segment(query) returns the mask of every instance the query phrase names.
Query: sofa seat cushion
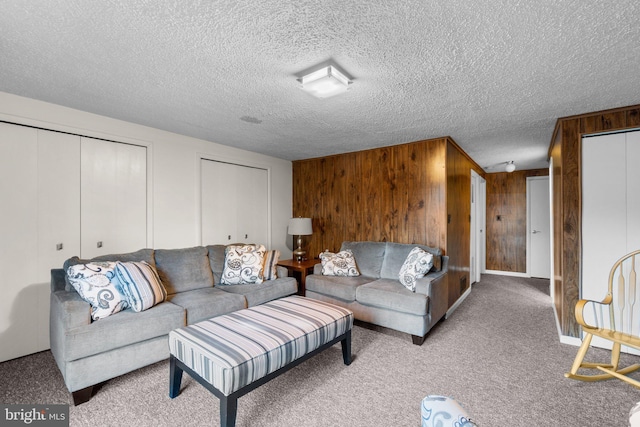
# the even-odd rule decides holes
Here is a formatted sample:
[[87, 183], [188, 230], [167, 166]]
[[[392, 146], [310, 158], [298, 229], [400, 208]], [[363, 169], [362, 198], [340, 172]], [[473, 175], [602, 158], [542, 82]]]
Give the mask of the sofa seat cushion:
[[295, 278], [291, 277], [282, 277], [282, 278], [266, 281], [259, 284], [229, 285], [218, 285], [217, 289], [234, 294], [242, 295], [246, 298], [247, 306], [251, 307], [294, 294], [297, 292], [297, 282]]
[[183, 308], [168, 302], [164, 302], [142, 312], [135, 312], [129, 309], [120, 312], [116, 315], [107, 317], [89, 324], [67, 330], [64, 357], [65, 361], [71, 361], [158, 337], [168, 334], [171, 330], [184, 326], [185, 322], [185, 314]]
[[363, 285], [357, 288], [356, 293], [356, 299], [360, 304], [423, 316], [428, 314], [428, 298], [426, 295], [412, 292], [402, 285], [398, 280], [384, 279], [380, 279]]
[[214, 281], [209, 261], [207, 248], [203, 247], [192, 247], [194, 248], [176, 249], [159, 249], [155, 250], [155, 255], [156, 267], [161, 280], [168, 294], [174, 294], [180, 292], [209, 287], [213, 287]]
[[186, 323], [191, 324], [220, 315], [245, 308], [245, 298], [241, 295], [230, 294], [219, 289], [211, 287], [212, 288], [203, 288], [171, 295], [167, 296], [167, 300], [185, 309], [186, 311]]
[[327, 295], [346, 301], [355, 301], [356, 297], [356, 289], [360, 286], [370, 282], [376, 279], [365, 276], [346, 277], [342, 276], [327, 276], [314, 274], [306, 277], [306, 289], [320, 294]]

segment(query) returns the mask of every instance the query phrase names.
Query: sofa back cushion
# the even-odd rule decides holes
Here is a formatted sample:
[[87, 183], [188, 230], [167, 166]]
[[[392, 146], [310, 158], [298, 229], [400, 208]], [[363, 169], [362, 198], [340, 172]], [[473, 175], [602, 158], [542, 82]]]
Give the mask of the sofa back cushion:
[[357, 267], [361, 275], [376, 278], [381, 278], [381, 271], [385, 254], [386, 242], [369, 242], [371, 241], [356, 242], [346, 241], [342, 243], [341, 251], [347, 250], [351, 250], [356, 261]]
[[[103, 255], [90, 259], [82, 259], [76, 256], [70, 258], [65, 261], [63, 265], [63, 268], [66, 273], [69, 266], [80, 264], [87, 264], [93, 261], [119, 262], [136, 262], [143, 261], [155, 267], [154, 253], [154, 249], [141, 249], [132, 253], [115, 254]], [[66, 285], [65, 283], [65, 290], [69, 291], [74, 289], [65, 274]]]
[[214, 284], [212, 271], [210, 266], [207, 248], [199, 246], [199, 247], [180, 249], [159, 249], [155, 250], [155, 258], [157, 271], [168, 295], [190, 290], [208, 287], [213, 287]]
[[434, 265], [433, 269], [437, 271], [436, 267], [436, 258], [438, 261], [438, 267], [441, 268], [441, 259], [442, 253], [440, 249], [430, 247], [425, 245], [413, 244], [406, 244], [387, 242], [385, 254], [380, 274], [380, 278], [398, 280], [400, 270], [407, 257], [413, 248], [418, 247], [434, 255]]
[[210, 245], [206, 247], [208, 251], [208, 256], [210, 265], [213, 275], [215, 284], [221, 283], [222, 273], [224, 269], [225, 259], [225, 253], [226, 245]]

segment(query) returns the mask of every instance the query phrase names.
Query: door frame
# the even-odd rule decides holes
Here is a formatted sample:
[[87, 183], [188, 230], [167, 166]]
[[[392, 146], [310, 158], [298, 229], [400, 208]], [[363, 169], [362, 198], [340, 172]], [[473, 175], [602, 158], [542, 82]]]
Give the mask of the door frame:
[[471, 192], [470, 239], [470, 285], [481, 280], [481, 274], [486, 272], [486, 235], [485, 231], [486, 227], [486, 180], [472, 169], [471, 172]]

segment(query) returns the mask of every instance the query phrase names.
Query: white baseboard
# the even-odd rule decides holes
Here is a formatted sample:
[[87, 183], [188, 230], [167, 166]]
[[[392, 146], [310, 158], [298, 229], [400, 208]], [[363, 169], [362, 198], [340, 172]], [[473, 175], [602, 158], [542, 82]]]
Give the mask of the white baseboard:
[[502, 271], [496, 270], [487, 270], [482, 273], [485, 274], [502, 275], [506, 276], [523, 277], [527, 278], [531, 277], [529, 275], [525, 273], [515, 272]]
[[464, 300], [465, 299], [466, 299], [471, 292], [471, 287], [469, 287], [458, 299], [447, 311], [445, 315], [445, 319], [449, 318], [450, 315], [454, 312], [457, 307], [461, 305]]

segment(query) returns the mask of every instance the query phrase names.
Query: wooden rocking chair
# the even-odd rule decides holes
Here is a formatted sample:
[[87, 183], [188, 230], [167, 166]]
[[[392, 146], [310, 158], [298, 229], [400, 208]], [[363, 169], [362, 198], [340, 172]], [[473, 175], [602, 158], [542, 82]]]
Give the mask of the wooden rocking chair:
[[[625, 255], [614, 264], [609, 275], [607, 295], [602, 302], [580, 299], [575, 308], [576, 321], [582, 326], [585, 336], [570, 371], [564, 377], [585, 381], [596, 381], [617, 378], [640, 388], [640, 382], [626, 375], [640, 368], [640, 364], [635, 364], [625, 368], [619, 369], [620, 350], [622, 345], [628, 346], [640, 350], [640, 307], [635, 303], [640, 292], [636, 271], [636, 257], [640, 266], [640, 250]], [[592, 363], [583, 361], [594, 335], [613, 342], [610, 364]], [[599, 374], [587, 375], [578, 374], [580, 368], [598, 369], [604, 373]]]

